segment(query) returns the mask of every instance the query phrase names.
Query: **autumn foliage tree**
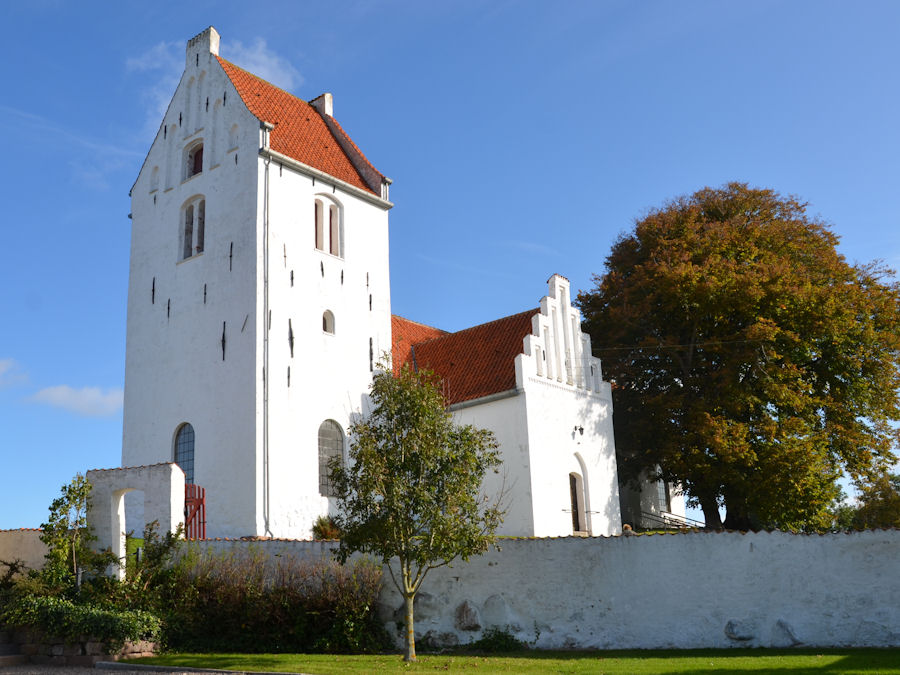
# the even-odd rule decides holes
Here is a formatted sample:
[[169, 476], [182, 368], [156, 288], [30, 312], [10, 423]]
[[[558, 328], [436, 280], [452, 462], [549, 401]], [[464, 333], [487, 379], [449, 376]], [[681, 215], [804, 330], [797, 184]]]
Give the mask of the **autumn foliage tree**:
[[395, 377], [389, 370], [375, 375], [370, 392], [372, 411], [350, 428], [351, 444], [349, 466], [333, 463], [331, 475], [341, 514], [334, 520], [340, 532], [339, 560], [344, 561], [355, 551], [376, 555], [388, 569], [391, 579], [405, 600], [407, 661], [415, 661], [414, 599], [429, 570], [482, 553], [495, 541], [495, 531], [502, 519], [501, 495], [490, 499], [480, 493], [485, 472], [497, 470], [500, 460], [493, 432], [468, 425], [456, 425], [445, 406], [440, 387], [432, 373], [414, 371], [406, 364]]
[[893, 460], [899, 434], [890, 424], [900, 418], [898, 363], [900, 359], [900, 290], [890, 271], [876, 264], [851, 265], [836, 250], [838, 239], [823, 222], [806, 214], [805, 204], [772, 191], [734, 182], [718, 189], [706, 188], [650, 212], [616, 242], [594, 287], [577, 298], [597, 355], [604, 359], [604, 373], [613, 383], [615, 429], [621, 475], [634, 480], [643, 472], [681, 484], [689, 498], [703, 508], [708, 527], [722, 527], [718, 507], [726, 506], [725, 527], [740, 529], [770, 527], [811, 530], [828, 528], [832, 519], [827, 510], [838, 491], [836, 479], [844, 472], [862, 484], [881, 475]]

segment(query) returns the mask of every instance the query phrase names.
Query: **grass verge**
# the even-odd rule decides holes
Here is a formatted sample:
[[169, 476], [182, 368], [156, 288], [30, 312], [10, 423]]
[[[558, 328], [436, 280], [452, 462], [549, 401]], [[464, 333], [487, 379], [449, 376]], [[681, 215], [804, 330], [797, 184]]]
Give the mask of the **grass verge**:
[[601, 675], [693, 673], [704, 675], [723, 673], [837, 673], [849, 675], [900, 674], [900, 649], [800, 649], [782, 650], [760, 649], [730, 649], [726, 650], [617, 651], [531, 651], [522, 653], [482, 655], [465, 653], [435, 655], [429, 654], [420, 655], [417, 664], [405, 664], [400, 655], [260, 654], [171, 654], [135, 660], [139, 663], [228, 670], [309, 673], [320, 675], [338, 675], [354, 673], [433, 671], [493, 673], [564, 673]]

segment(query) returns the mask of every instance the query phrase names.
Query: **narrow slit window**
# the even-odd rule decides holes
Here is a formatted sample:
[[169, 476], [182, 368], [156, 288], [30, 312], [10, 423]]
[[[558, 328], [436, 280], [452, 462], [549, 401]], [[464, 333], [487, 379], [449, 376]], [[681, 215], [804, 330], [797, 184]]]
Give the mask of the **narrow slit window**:
[[183, 245], [182, 258], [186, 259], [192, 256], [193, 231], [194, 209], [193, 205], [189, 205], [185, 210], [183, 236]]
[[329, 251], [332, 255], [339, 256], [340, 252], [339, 223], [338, 211], [336, 206], [332, 205], [329, 209]]
[[201, 200], [198, 207], [197, 224], [197, 235], [196, 252], [201, 254], [204, 250], [205, 228], [205, 200]]
[[320, 250], [324, 250], [324, 241], [323, 230], [322, 213], [323, 205], [321, 201], [317, 200], [316, 199], [314, 209], [315, 247]]

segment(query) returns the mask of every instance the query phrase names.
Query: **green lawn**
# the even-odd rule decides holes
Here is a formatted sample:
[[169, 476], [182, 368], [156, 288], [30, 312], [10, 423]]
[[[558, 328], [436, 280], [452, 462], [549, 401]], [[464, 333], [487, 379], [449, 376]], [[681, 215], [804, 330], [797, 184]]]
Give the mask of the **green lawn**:
[[695, 673], [706, 675], [721, 673], [779, 673], [900, 674], [900, 649], [796, 649], [788, 650], [735, 649], [723, 650], [570, 652], [550, 651], [534, 651], [503, 655], [456, 654], [452, 655], [420, 655], [417, 664], [405, 665], [400, 654], [376, 656], [305, 654], [174, 654], [134, 660], [139, 663], [146, 664], [248, 671], [299, 672], [320, 675], [352, 673], [429, 672], [434, 671], [496, 673], [666, 674], [671, 673]]

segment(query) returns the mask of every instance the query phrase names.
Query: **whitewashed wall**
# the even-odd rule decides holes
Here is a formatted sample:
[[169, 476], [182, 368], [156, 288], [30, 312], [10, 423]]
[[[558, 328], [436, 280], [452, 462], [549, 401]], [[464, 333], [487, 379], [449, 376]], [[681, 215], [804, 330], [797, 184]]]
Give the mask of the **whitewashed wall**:
[[[214, 57], [219, 37], [206, 31], [187, 43], [186, 69], [132, 192], [132, 242], [129, 286], [122, 464], [134, 466], [173, 461], [176, 430], [187, 421], [195, 430], [195, 483], [206, 487], [208, 536], [250, 536], [307, 537], [315, 518], [328, 512], [329, 500], [318, 493], [318, 426], [333, 418], [346, 433], [354, 414], [360, 412], [371, 380], [369, 339], [375, 360], [391, 347], [388, 230], [388, 202], [361, 198], [329, 179], [316, 178], [260, 154], [267, 137]], [[342, 206], [343, 256], [333, 256], [314, 248], [313, 202], [319, 194]], [[180, 229], [184, 203], [201, 196], [206, 200], [205, 250], [182, 261]], [[201, 139], [204, 144], [203, 172], [183, 180], [184, 152]], [[322, 316], [327, 309], [335, 315], [334, 335], [323, 333]], [[294, 340], [293, 355], [289, 343], [289, 319]], [[135, 530], [143, 525], [135, 512]]]
[[[900, 646], [900, 575], [896, 574], [900, 551], [900, 530], [822, 535], [707, 533], [599, 538], [521, 539], [502, 540], [500, 550], [428, 574], [417, 602], [416, 634], [444, 645], [471, 642], [490, 626], [504, 627], [541, 648], [681, 648], [755, 646]], [[316, 556], [328, 555], [332, 545], [326, 542], [272, 541], [251, 544], [270, 553]], [[390, 630], [402, 615], [400, 597], [386, 579], [380, 612]], [[236, 541], [209, 541], [199, 544], [204, 550], [242, 550], [249, 544]]]
[[[260, 306], [257, 294], [257, 188], [259, 121], [249, 112], [212, 53], [209, 42], [192, 40], [187, 49], [185, 70], [132, 191], [132, 233], [129, 278], [122, 465], [131, 467], [173, 461], [176, 429], [187, 421], [195, 430], [195, 483], [216, 487], [207, 491], [207, 530], [209, 534], [237, 536], [258, 533], [259, 469], [256, 455], [258, 383], [257, 350]], [[205, 251], [182, 261], [181, 233], [184, 203], [200, 194], [206, 199]], [[184, 150], [201, 138], [204, 143], [203, 172], [183, 180]], [[225, 358], [222, 352], [223, 325], [225, 334]]]

